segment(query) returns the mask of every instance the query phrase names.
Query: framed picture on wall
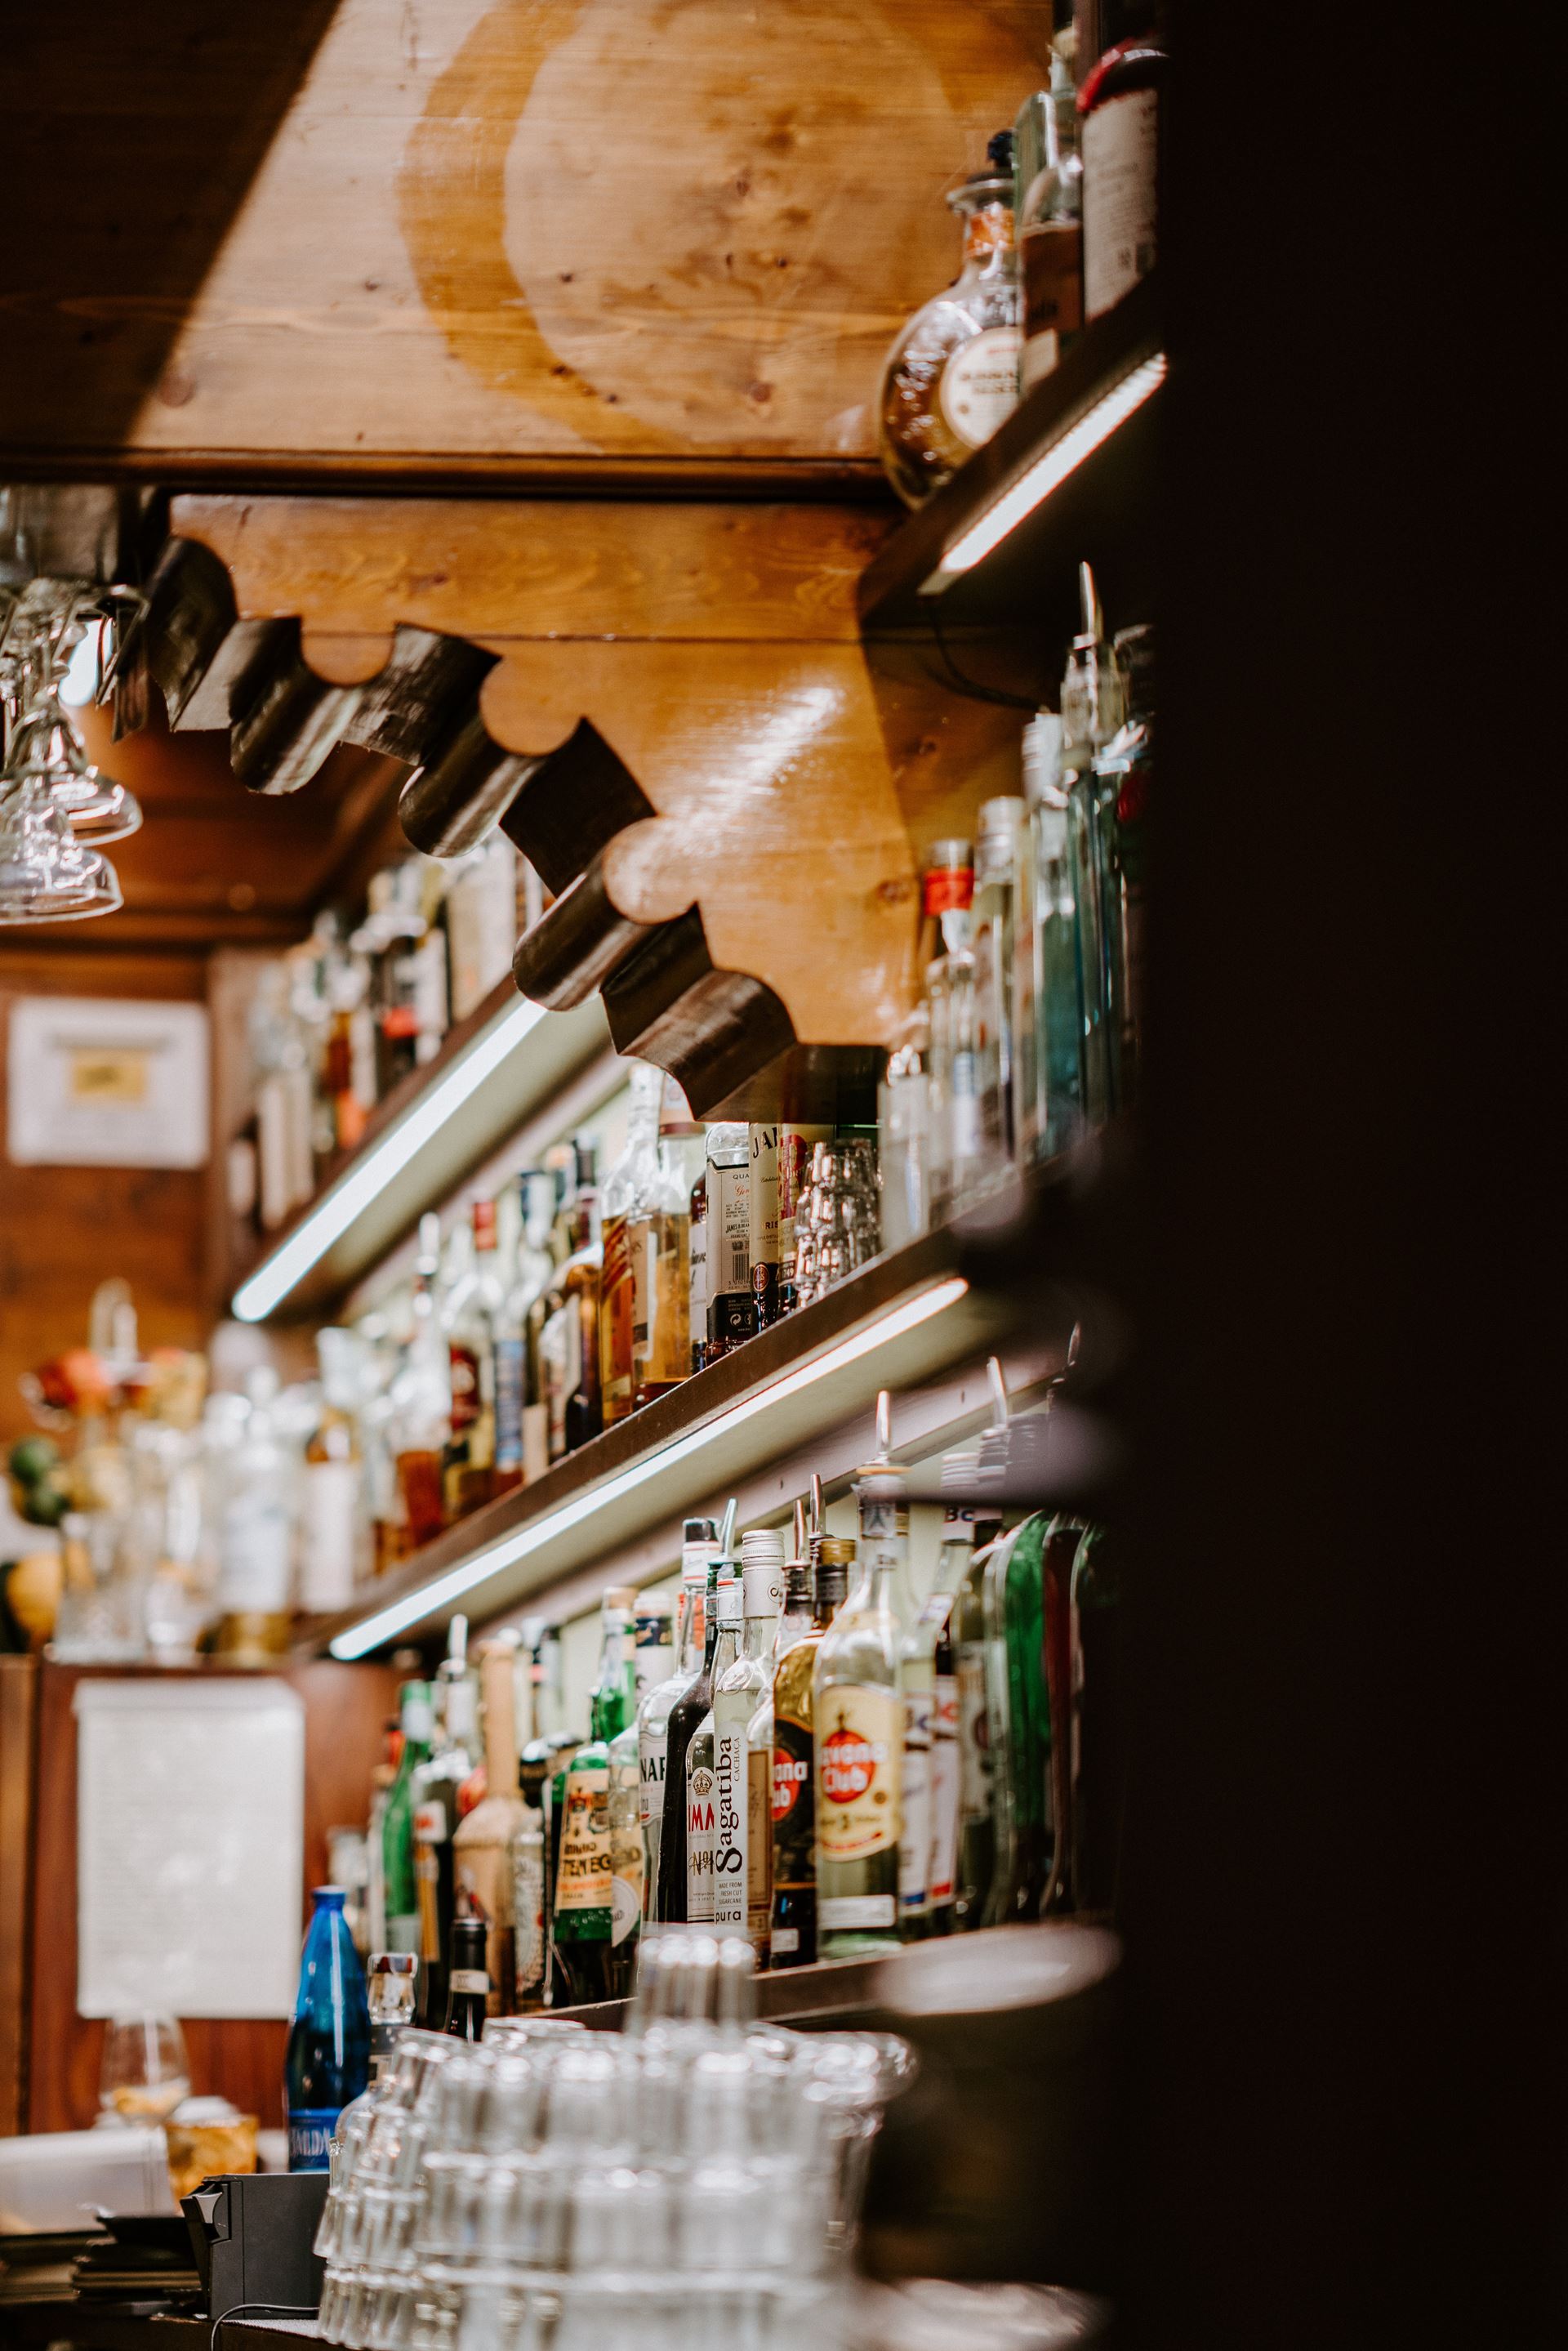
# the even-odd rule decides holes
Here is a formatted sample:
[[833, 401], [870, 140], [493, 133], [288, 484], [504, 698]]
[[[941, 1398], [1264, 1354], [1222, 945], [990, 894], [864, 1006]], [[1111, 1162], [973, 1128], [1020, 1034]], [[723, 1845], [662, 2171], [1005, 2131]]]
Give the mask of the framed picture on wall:
[[207, 1011], [201, 1004], [46, 997], [20, 998], [11, 1008], [7, 1059], [7, 1156], [13, 1165], [196, 1168], [208, 1159], [209, 1045]]

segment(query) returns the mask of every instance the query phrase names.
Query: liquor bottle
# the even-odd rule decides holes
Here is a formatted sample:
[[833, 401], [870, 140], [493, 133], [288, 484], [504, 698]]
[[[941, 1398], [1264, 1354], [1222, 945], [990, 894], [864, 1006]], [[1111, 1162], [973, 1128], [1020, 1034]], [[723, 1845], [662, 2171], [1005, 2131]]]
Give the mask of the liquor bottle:
[[690, 1367], [693, 1375], [702, 1368], [706, 1358], [708, 1290], [708, 1186], [706, 1158], [692, 1186], [689, 1204], [688, 1238], [689, 1242], [689, 1311]]
[[451, 1939], [447, 2004], [442, 2030], [448, 2036], [473, 2043], [481, 2040], [486, 2015], [490, 2012], [491, 1990], [486, 1963], [486, 1928], [483, 1919], [458, 1917], [453, 1922]]
[[1046, 1531], [1043, 1552], [1044, 1631], [1044, 1666], [1048, 1717], [1053, 1733], [1050, 1750], [1050, 1817], [1053, 1832], [1051, 1872], [1041, 1905], [1041, 1915], [1059, 1915], [1073, 1906], [1072, 1865], [1074, 1712], [1072, 1583], [1077, 1553], [1085, 1530], [1084, 1521], [1068, 1510], [1053, 1517]]
[[664, 1916], [659, 1907], [660, 1844], [663, 1824], [669, 1725], [674, 1707], [697, 1678], [705, 1656], [706, 1593], [709, 1566], [717, 1557], [717, 1531], [711, 1519], [693, 1518], [685, 1521], [681, 1558], [681, 1580], [677, 1623], [678, 1655], [672, 1674], [650, 1687], [639, 1707], [639, 1816], [644, 1845], [644, 1913], [650, 1920]]
[[1156, 0], [1125, 0], [1118, 11], [1117, 38], [1086, 75], [1077, 96], [1082, 160], [1084, 316], [1090, 322], [1110, 309], [1156, 267], [1158, 236], [1158, 190], [1161, 137], [1160, 115], [1168, 60], [1158, 29]]
[[780, 1239], [779, 1226], [779, 1128], [776, 1124], [753, 1123], [749, 1125], [748, 1245], [752, 1287], [759, 1329], [770, 1327], [779, 1317]]
[[429, 2029], [440, 2029], [445, 2015], [447, 1958], [456, 1905], [453, 1839], [460, 1817], [460, 1791], [474, 1768], [478, 1719], [476, 1686], [466, 1663], [467, 1621], [459, 1614], [451, 1621], [448, 1654], [437, 1671], [437, 1734], [429, 1759], [416, 1770], [412, 1782], [413, 1834], [421, 1930], [420, 1953], [422, 1964], [421, 2020]]
[[544, 1314], [535, 1315], [555, 1280], [556, 1264], [549, 1244], [555, 1208], [555, 1180], [547, 1172], [527, 1171], [518, 1176], [505, 1221], [514, 1236], [503, 1265], [503, 1295], [495, 1326], [496, 1444], [494, 1489], [499, 1494], [542, 1476], [548, 1466], [548, 1409], [542, 1384], [537, 1344]]
[[1043, 710], [1024, 727], [1023, 774], [1027, 816], [1021, 847], [1017, 941], [1014, 953], [1015, 1124], [1020, 1157], [1026, 1165], [1064, 1151], [1077, 1139], [1083, 1122], [1083, 1010], [1077, 909], [1069, 840], [1067, 799], [1062, 774], [1062, 721], [1056, 715]]
[[601, 1610], [603, 1631], [598, 1675], [591, 1696], [590, 1737], [553, 1782], [553, 1802], [560, 1820], [553, 1924], [555, 1958], [563, 1977], [567, 2004], [583, 2004], [618, 1996], [612, 1956], [615, 1912], [609, 1807], [609, 1744], [624, 1729], [631, 1713], [630, 1613], [619, 1591], [605, 1595]]
[[1136, 1102], [1146, 1003], [1145, 903], [1149, 799], [1154, 771], [1155, 691], [1154, 630], [1147, 624], [1117, 631], [1113, 647], [1125, 688], [1125, 719], [1094, 762], [1105, 871], [1109, 997], [1107, 1010], [1113, 1108], [1125, 1113]]
[[[711, 1662], [707, 1670], [709, 1703], [692, 1733], [686, 1755], [687, 1920], [699, 1924], [715, 1923], [715, 1873], [721, 1836], [714, 1701], [720, 1681], [739, 1658], [742, 1638], [743, 1591], [732, 1560], [722, 1562], [714, 1599], [717, 1632]], [[744, 1827], [736, 1808], [737, 1791], [732, 1783], [728, 1808], [722, 1825], [727, 1852], [733, 1852]]]
[[775, 1673], [774, 1694], [774, 1753], [772, 1800], [774, 1847], [771, 1965], [775, 1968], [811, 1964], [817, 1957], [816, 1820], [813, 1696], [815, 1665], [821, 1639], [844, 1604], [856, 1547], [849, 1540], [824, 1536], [819, 1531], [811, 1536], [813, 1609], [811, 1630], [782, 1653]]
[[708, 1564], [704, 1617], [704, 1647], [698, 1671], [671, 1708], [667, 1729], [663, 1811], [659, 1854], [659, 1907], [654, 1915], [663, 1923], [683, 1923], [687, 1916], [687, 1854], [686, 1760], [692, 1735], [711, 1707], [713, 1661], [718, 1637], [717, 1592], [721, 1575], [731, 1581], [735, 1564], [729, 1555], [735, 1506], [728, 1503], [718, 1545]]
[[1082, 172], [1074, 77], [1061, 55], [1053, 55], [1050, 88], [1026, 99], [1014, 126], [1014, 216], [1023, 315], [1019, 388], [1024, 392], [1053, 371], [1080, 329], [1083, 317], [1082, 254]]
[[818, 1142], [832, 1142], [832, 1126], [784, 1123], [778, 1130], [777, 1158], [778, 1208], [778, 1297], [780, 1316], [794, 1311], [799, 1301], [795, 1275], [796, 1219], [802, 1214], [809, 1184], [814, 1145]]
[[983, 1593], [987, 1639], [987, 1696], [996, 1856], [983, 1924], [1028, 1922], [1039, 1917], [1052, 1871], [1051, 1777], [1052, 1735], [1044, 1667], [1044, 1543], [1048, 1519], [1037, 1512], [989, 1551]]
[[706, 1228], [707, 1337], [703, 1362], [716, 1362], [755, 1334], [759, 1323], [751, 1275], [750, 1144], [747, 1125], [732, 1122], [716, 1123], [709, 1128]]
[[641, 1593], [632, 1589], [634, 1689], [635, 1704], [639, 1713], [646, 1695], [670, 1678], [675, 1664], [670, 1602], [661, 1592]]
[[[772, 1918], [771, 1700], [774, 1647], [784, 1596], [784, 1541], [777, 1530], [749, 1530], [742, 1538], [742, 1648], [732, 1665], [715, 1679], [712, 1710], [715, 1792], [715, 1829], [713, 1853], [713, 1919], [719, 1928], [749, 1935], [759, 1970], [768, 1964]], [[750, 1727], [764, 1692], [768, 1695], [769, 1732], [753, 1751]]]
[[369, 2074], [369, 2022], [364, 1971], [344, 1917], [345, 1891], [339, 1886], [322, 1886], [312, 1889], [313, 1910], [304, 1946], [297, 1994], [286, 2045], [285, 2076], [290, 2171], [328, 2169], [331, 2142], [343, 2109], [365, 2091]]
[[[612, 1924], [607, 1972], [611, 1997], [629, 1996], [635, 1980], [644, 1897], [644, 1859], [639, 1811], [639, 1740], [637, 1711], [640, 1684], [639, 1646], [635, 1635], [639, 1619], [639, 1596], [633, 1587], [616, 1594], [628, 1616], [632, 1647], [630, 1690], [622, 1728], [607, 1742]], [[663, 1655], [669, 1659], [669, 1620], [667, 1612], [660, 1617], [665, 1635]]]
[[[961, 1930], [978, 1928], [982, 1921], [994, 1872], [995, 1844], [992, 1792], [994, 1758], [991, 1746], [985, 1586], [992, 1550], [1001, 1537], [1001, 1508], [990, 1499], [975, 1506], [971, 1526], [971, 1552], [967, 1567], [961, 1563], [948, 1622], [957, 1686], [960, 1792], [958, 1861], [953, 1904], [953, 1925]], [[1009, 1444], [1006, 1395], [999, 1363], [992, 1357], [987, 1365], [993, 1400], [992, 1425], [981, 1437], [975, 1475], [976, 1485], [983, 1489], [1006, 1466]]]
[[440, 1270], [440, 1220], [432, 1212], [421, 1218], [412, 1307], [412, 1332], [402, 1365], [394, 1383], [396, 1407], [392, 1427], [398, 1480], [410, 1549], [417, 1549], [439, 1534], [445, 1521], [441, 1471], [451, 1417], [451, 1360], [438, 1321], [434, 1290]]
[[1121, 1669], [1120, 1583], [1115, 1538], [1109, 1530], [1096, 1524], [1084, 1532], [1073, 1571], [1073, 1667], [1072, 1890], [1075, 1908], [1093, 1913], [1114, 1912], [1117, 1890], [1127, 1756]]
[[965, 912], [944, 916], [943, 929], [950, 942], [946, 952], [929, 966], [926, 975], [930, 1040], [928, 1068], [928, 1163], [932, 1216], [938, 1221], [952, 1214], [973, 1192], [985, 1166], [980, 1120], [978, 1012], [975, 958], [971, 949], [971, 915]]
[[[906, 1835], [900, 1845], [900, 1915], [906, 1939], [918, 1939], [950, 1928], [957, 1856], [959, 1790], [958, 1701], [950, 1629], [954, 1594], [972, 1556], [973, 1509], [968, 1504], [947, 1501], [931, 1591], [900, 1646], [899, 1677], [905, 1705]], [[917, 1823], [907, 1795], [911, 1780], [925, 1779], [927, 1834], [923, 1853], [917, 1858], [911, 1851]], [[958, 1482], [973, 1465], [973, 1456], [953, 1455], [943, 1465], [944, 1483]]]
[[518, 2011], [530, 2012], [543, 2006], [548, 1928], [546, 1913], [544, 1817], [541, 1808], [524, 1802], [512, 1846], [513, 1903], [515, 1935], [515, 2002]]
[[222, 1613], [215, 1642], [220, 1653], [260, 1665], [274, 1659], [287, 1647], [291, 1625], [294, 1534], [288, 1450], [280, 1438], [276, 1416], [277, 1375], [265, 1364], [251, 1371], [246, 1386], [247, 1409], [237, 1442], [229, 1450], [222, 1475], [219, 1533], [218, 1603]]
[[379, 1100], [421, 1066], [421, 971], [419, 950], [427, 928], [420, 901], [421, 876], [411, 860], [374, 875], [370, 884], [370, 925], [378, 943], [374, 971], [377, 1025], [376, 1075]]
[[919, 505], [954, 474], [971, 454], [991, 437], [1017, 403], [1021, 303], [1014, 247], [1012, 204], [1012, 132], [997, 132], [988, 143], [987, 164], [946, 199], [963, 224], [962, 267], [954, 283], [922, 307], [897, 338], [885, 365], [879, 404], [879, 455], [891, 484], [908, 505]]
[[393, 1953], [417, 1955], [421, 1948], [419, 1903], [413, 1832], [413, 1789], [416, 1774], [430, 1755], [434, 1728], [431, 1686], [422, 1680], [403, 1683], [400, 1695], [401, 1745], [395, 1776], [389, 1791], [380, 1823], [387, 1944]]
[[981, 807], [971, 923], [974, 966], [976, 1080], [981, 1181], [991, 1182], [1010, 1170], [1014, 1157], [1013, 1113], [1015, 898], [1019, 841], [1025, 803], [1020, 797], [1002, 796], [985, 801]]
[[340, 2155], [352, 2118], [363, 2110], [389, 2076], [399, 2041], [415, 2021], [417, 1959], [412, 1953], [379, 1950], [372, 1951], [366, 1967], [369, 2026], [368, 2085], [359, 2096], [343, 2108], [328, 2144], [328, 2169], [337, 2187]]
[[597, 1191], [584, 1186], [571, 1203], [565, 1226], [567, 1253], [553, 1285], [540, 1347], [545, 1358], [551, 1460], [560, 1459], [599, 1433], [602, 1424], [602, 1391], [599, 1371], [599, 1298], [602, 1265]]
[[491, 1499], [494, 1490], [496, 1418], [496, 1333], [504, 1299], [497, 1267], [496, 1204], [486, 1198], [472, 1202], [471, 1233], [460, 1227], [452, 1238], [458, 1246], [455, 1275], [443, 1301], [441, 1318], [449, 1352], [451, 1406], [448, 1437], [443, 1453], [443, 1501], [449, 1524]]
[[632, 1222], [644, 1223], [652, 1208], [658, 1186], [658, 1124], [663, 1085], [662, 1073], [649, 1062], [638, 1062], [632, 1066], [628, 1137], [625, 1147], [606, 1178], [602, 1204], [603, 1265], [600, 1306], [599, 1364], [605, 1426], [628, 1416], [634, 1409], [633, 1344], [636, 1280], [631, 1237]]
[[917, 975], [922, 978], [929, 965], [944, 953], [955, 935], [948, 918], [971, 912], [974, 888], [974, 860], [972, 845], [968, 840], [953, 838], [936, 841], [927, 852], [922, 869], [921, 917], [916, 960]]
[[822, 1957], [832, 1958], [886, 1948], [898, 1941], [904, 1728], [898, 1672], [899, 1642], [912, 1617], [907, 1580], [908, 1514], [906, 1475], [887, 1458], [888, 1397], [878, 1398], [879, 1459], [856, 1474], [859, 1531], [857, 1583], [816, 1652], [813, 1693], [818, 1845], [818, 1940]]
[[1090, 566], [1080, 564], [1081, 629], [1073, 643], [1061, 689], [1062, 741], [1061, 771], [1067, 812], [1067, 841], [1078, 934], [1081, 1008], [1081, 1089], [1084, 1117], [1090, 1126], [1101, 1125], [1116, 1108], [1115, 972], [1119, 960], [1119, 913], [1106, 884], [1114, 852], [1106, 837], [1114, 819], [1115, 787], [1097, 773], [1099, 757], [1125, 722], [1126, 685], [1115, 648], [1105, 637], [1103, 617]]
[[516, 2004], [516, 1925], [513, 1901], [512, 1850], [522, 1815], [514, 1703], [514, 1635], [488, 1643], [480, 1655], [487, 1793], [456, 1826], [453, 1841], [456, 1908], [462, 1916], [480, 1921], [485, 1930], [485, 1969], [489, 1982], [492, 2014], [511, 2014]]
[[307, 1613], [330, 1613], [351, 1605], [359, 1565], [369, 1549], [358, 1416], [363, 1385], [362, 1346], [356, 1332], [324, 1328], [317, 1337], [322, 1391], [320, 1416], [306, 1447], [301, 1514], [300, 1604]]
[[463, 1020], [509, 973], [516, 942], [517, 852], [506, 835], [497, 830], [479, 847], [452, 865], [446, 893], [450, 1008], [452, 1021]]
[[882, 1195], [882, 1242], [886, 1249], [896, 1249], [925, 1233], [930, 1223], [929, 1144], [929, 1015], [923, 1004], [903, 1022], [878, 1087], [878, 1158]]

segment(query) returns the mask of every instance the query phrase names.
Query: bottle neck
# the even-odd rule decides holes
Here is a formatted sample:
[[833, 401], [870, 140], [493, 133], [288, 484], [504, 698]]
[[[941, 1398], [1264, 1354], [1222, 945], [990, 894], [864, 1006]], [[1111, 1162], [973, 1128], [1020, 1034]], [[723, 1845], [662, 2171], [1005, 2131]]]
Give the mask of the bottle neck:
[[712, 1681], [716, 1683], [741, 1655], [742, 1628], [739, 1623], [725, 1619], [718, 1626], [711, 1672]]
[[700, 1670], [705, 1648], [705, 1594], [701, 1587], [683, 1585], [679, 1598], [679, 1670], [689, 1677]]
[[758, 1662], [770, 1654], [776, 1643], [778, 1619], [771, 1612], [768, 1615], [744, 1619], [744, 1642], [743, 1654], [748, 1661]]

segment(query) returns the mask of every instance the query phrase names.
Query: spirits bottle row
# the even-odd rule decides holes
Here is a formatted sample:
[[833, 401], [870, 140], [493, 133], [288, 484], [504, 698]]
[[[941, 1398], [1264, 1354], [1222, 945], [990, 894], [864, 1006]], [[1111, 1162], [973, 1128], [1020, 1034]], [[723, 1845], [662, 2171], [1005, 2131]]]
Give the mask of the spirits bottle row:
[[587, 1739], [562, 1725], [544, 1639], [530, 1652], [512, 1632], [487, 1645], [476, 1675], [460, 1618], [437, 1678], [403, 1686], [399, 1761], [376, 1806], [367, 1935], [388, 1949], [418, 1954], [423, 2021], [445, 2022], [455, 1967], [472, 1989], [475, 1963], [452, 1956], [464, 1920], [483, 1926], [488, 2011], [581, 2005], [629, 1993], [645, 1927], [686, 1923], [747, 1938], [759, 1970], [884, 1949], [906, 1940], [1115, 1905], [1123, 1769], [1116, 1543], [1113, 1531], [1064, 1513], [1033, 1513], [1012, 1527], [984, 1497], [1006, 1456], [1004, 1431], [944, 1465], [949, 1500], [930, 1593], [917, 1608], [909, 1586], [908, 1472], [883, 1454], [855, 1476], [856, 1536], [826, 1531], [819, 1485], [796, 1506], [792, 1535], [762, 1526], [735, 1536], [734, 1511], [686, 1522], [677, 1606], [628, 1587], [606, 1593]]
[[995, 433], [1023, 394], [1051, 373], [1083, 326], [1109, 312], [1156, 266], [1158, 239], [1159, 118], [1168, 60], [1158, 0], [1108, 0], [1100, 12], [1107, 39], [1097, 57], [1081, 53], [1072, 27], [1056, 36], [1047, 87], [1025, 98], [1014, 127], [991, 138], [985, 162], [946, 198], [962, 225], [961, 267], [956, 281], [924, 305], [897, 337], [885, 364], [879, 405], [879, 454], [894, 489], [911, 506], [924, 501]]

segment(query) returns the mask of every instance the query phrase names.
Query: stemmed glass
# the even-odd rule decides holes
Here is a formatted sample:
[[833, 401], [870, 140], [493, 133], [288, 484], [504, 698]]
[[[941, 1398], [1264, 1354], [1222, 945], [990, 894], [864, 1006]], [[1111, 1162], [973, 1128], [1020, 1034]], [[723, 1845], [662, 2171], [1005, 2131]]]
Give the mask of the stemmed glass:
[[0, 767], [0, 925], [18, 925], [110, 913], [123, 904], [118, 876], [93, 843], [124, 837], [137, 830], [142, 818], [133, 796], [90, 763], [60, 700], [57, 670], [60, 656], [81, 636], [85, 623], [78, 596], [70, 590], [52, 594], [50, 583], [39, 583], [10, 599], [0, 617], [0, 736], [5, 754]]
[[99, 2105], [107, 2116], [131, 2122], [164, 2122], [191, 2093], [189, 2064], [180, 2023], [171, 2016], [153, 2012], [115, 2016], [106, 2028], [99, 2088]]

